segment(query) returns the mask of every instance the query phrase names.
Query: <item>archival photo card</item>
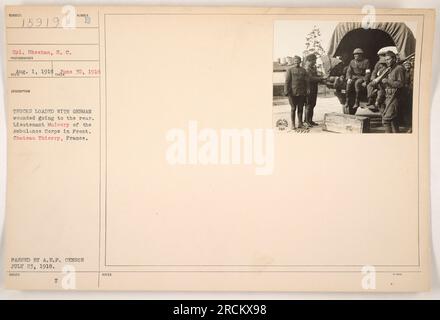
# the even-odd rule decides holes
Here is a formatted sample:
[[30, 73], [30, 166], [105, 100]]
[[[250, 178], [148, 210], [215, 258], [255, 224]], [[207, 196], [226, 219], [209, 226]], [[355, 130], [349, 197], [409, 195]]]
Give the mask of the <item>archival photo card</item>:
[[413, 93], [417, 24], [411, 21], [393, 22], [357, 22], [279, 20], [274, 22], [273, 102], [273, 119], [274, 127], [282, 131], [300, 133], [411, 133], [413, 117]]

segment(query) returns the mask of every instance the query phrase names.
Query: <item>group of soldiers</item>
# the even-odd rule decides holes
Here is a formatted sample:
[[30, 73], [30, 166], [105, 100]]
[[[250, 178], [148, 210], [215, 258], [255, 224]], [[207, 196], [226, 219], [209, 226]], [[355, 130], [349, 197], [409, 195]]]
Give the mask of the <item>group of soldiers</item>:
[[[412, 90], [407, 90], [412, 87], [412, 64], [408, 61], [402, 64], [398, 60], [398, 55], [393, 51], [386, 48], [378, 52], [379, 60], [371, 72], [369, 59], [364, 58], [364, 51], [360, 48], [356, 48], [353, 52], [353, 58], [343, 70], [342, 75], [335, 79], [334, 87], [339, 91], [345, 84], [346, 96], [354, 95], [354, 103], [353, 108], [357, 109], [360, 105], [361, 90], [367, 90], [367, 106], [380, 110], [382, 117], [382, 122], [387, 133], [398, 133], [400, 121], [410, 125], [412, 113], [409, 109], [412, 99], [409, 95]], [[301, 67], [301, 57], [295, 56], [293, 60], [293, 67], [287, 71], [284, 89], [284, 94], [288, 96], [292, 112], [292, 126], [296, 130], [295, 113], [298, 117], [298, 128], [309, 127], [317, 125], [313, 120], [313, 111], [316, 104], [318, 85], [324, 78], [318, 75], [316, 67], [316, 55], [311, 54], [306, 57], [305, 68]], [[305, 107], [305, 121], [302, 120], [304, 105]], [[346, 108], [350, 100], [346, 97]]]
[[[316, 62], [317, 58], [315, 54], [309, 54], [305, 59], [305, 68], [301, 67], [302, 58], [298, 56], [293, 56], [293, 65], [286, 73], [286, 79], [284, 89], [284, 94], [288, 97], [291, 108], [292, 129], [308, 127], [319, 125], [313, 121], [313, 115], [316, 104], [318, 91], [318, 83], [322, 81], [323, 77], [317, 74]], [[298, 126], [296, 126], [296, 113], [298, 118]], [[303, 112], [305, 108], [304, 121], [303, 118]]]
[[[360, 48], [356, 48], [353, 53], [354, 58], [350, 62], [346, 69], [346, 74], [336, 80], [342, 83], [346, 77], [346, 97], [354, 93], [355, 96], [353, 108], [357, 109], [360, 105], [360, 99], [361, 91], [366, 87], [367, 97], [367, 106], [380, 110], [382, 117], [382, 121], [386, 133], [396, 133], [400, 132], [399, 128], [400, 122], [411, 122], [407, 119], [408, 113], [409, 93], [408, 88], [412, 87], [412, 77], [409, 73], [412, 67], [409, 61], [401, 65], [397, 53], [389, 48], [384, 48], [378, 51], [379, 59], [371, 72], [369, 59], [364, 58], [364, 51]], [[346, 107], [348, 107], [349, 99], [346, 99]], [[335, 88], [341, 87], [336, 82]]]

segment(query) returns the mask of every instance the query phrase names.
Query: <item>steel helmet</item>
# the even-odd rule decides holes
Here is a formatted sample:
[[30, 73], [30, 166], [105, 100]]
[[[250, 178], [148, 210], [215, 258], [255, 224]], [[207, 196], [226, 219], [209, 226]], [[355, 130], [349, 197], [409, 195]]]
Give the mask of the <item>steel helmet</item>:
[[360, 48], [356, 48], [353, 52], [353, 54], [362, 54], [365, 52]]

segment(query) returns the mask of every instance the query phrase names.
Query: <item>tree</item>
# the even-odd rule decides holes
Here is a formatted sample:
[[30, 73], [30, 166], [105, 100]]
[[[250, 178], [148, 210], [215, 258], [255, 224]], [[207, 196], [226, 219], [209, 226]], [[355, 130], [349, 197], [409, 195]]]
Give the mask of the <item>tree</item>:
[[305, 44], [306, 48], [303, 53], [305, 57], [309, 54], [314, 53], [318, 58], [326, 54], [326, 53], [322, 46], [321, 41], [321, 33], [319, 28], [315, 25], [310, 33], [307, 34], [306, 38], [306, 42]]
[[310, 54], [314, 53], [317, 57], [318, 58], [317, 62], [317, 66], [318, 70], [322, 70], [322, 63], [320, 57], [324, 55], [326, 55], [326, 53], [321, 43], [321, 33], [319, 28], [315, 25], [314, 26], [311, 32], [307, 34], [306, 39], [305, 46], [306, 48], [303, 52], [303, 56], [305, 57]]

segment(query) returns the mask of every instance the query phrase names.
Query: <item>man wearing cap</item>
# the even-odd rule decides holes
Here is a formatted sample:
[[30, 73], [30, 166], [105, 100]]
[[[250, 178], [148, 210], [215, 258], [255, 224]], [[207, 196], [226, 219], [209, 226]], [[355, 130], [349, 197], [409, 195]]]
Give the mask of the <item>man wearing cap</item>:
[[378, 53], [379, 59], [374, 68], [372, 72], [370, 81], [367, 86], [367, 96], [368, 100], [367, 104], [368, 106], [375, 105], [376, 108], [378, 108], [381, 101], [385, 94], [384, 93], [383, 88], [379, 82], [375, 80], [383, 74], [387, 68], [385, 61], [385, 53], [387, 52], [381, 49]]
[[295, 113], [297, 109], [298, 121], [298, 128], [303, 128], [303, 109], [305, 101], [306, 94], [308, 90], [307, 71], [300, 66], [301, 62], [301, 58], [298, 56], [294, 56], [293, 61], [293, 66], [287, 70], [286, 74], [286, 78], [284, 88], [284, 94], [289, 97], [289, 102], [291, 106], [291, 110], [292, 128], [296, 130], [295, 117]]
[[405, 69], [402, 65], [395, 63], [398, 61], [395, 53], [391, 51], [387, 51], [385, 55], [385, 62], [391, 69], [387, 76], [381, 80], [385, 88], [385, 107], [382, 114], [382, 121], [384, 125], [386, 133], [399, 133], [399, 125], [398, 120], [400, 108], [402, 101], [402, 96], [405, 84]]
[[[354, 107], [358, 108], [360, 104], [360, 96], [359, 96], [361, 89], [368, 83], [371, 74], [370, 69], [370, 65], [369, 60], [363, 57], [363, 49], [357, 48], [353, 51], [354, 59], [350, 63], [348, 67], [346, 76], [347, 80], [347, 87], [346, 89], [347, 95], [353, 92], [353, 86], [355, 90], [355, 103]], [[348, 98], [347, 100], [346, 106], [348, 106]]]
[[323, 78], [319, 76], [317, 72], [316, 63], [317, 58], [315, 54], [311, 53], [306, 58], [306, 69], [308, 77], [307, 76], [308, 85], [308, 89], [306, 97], [305, 108], [305, 126], [314, 126], [318, 125], [313, 119], [314, 108], [316, 105], [318, 90], [318, 84]]

